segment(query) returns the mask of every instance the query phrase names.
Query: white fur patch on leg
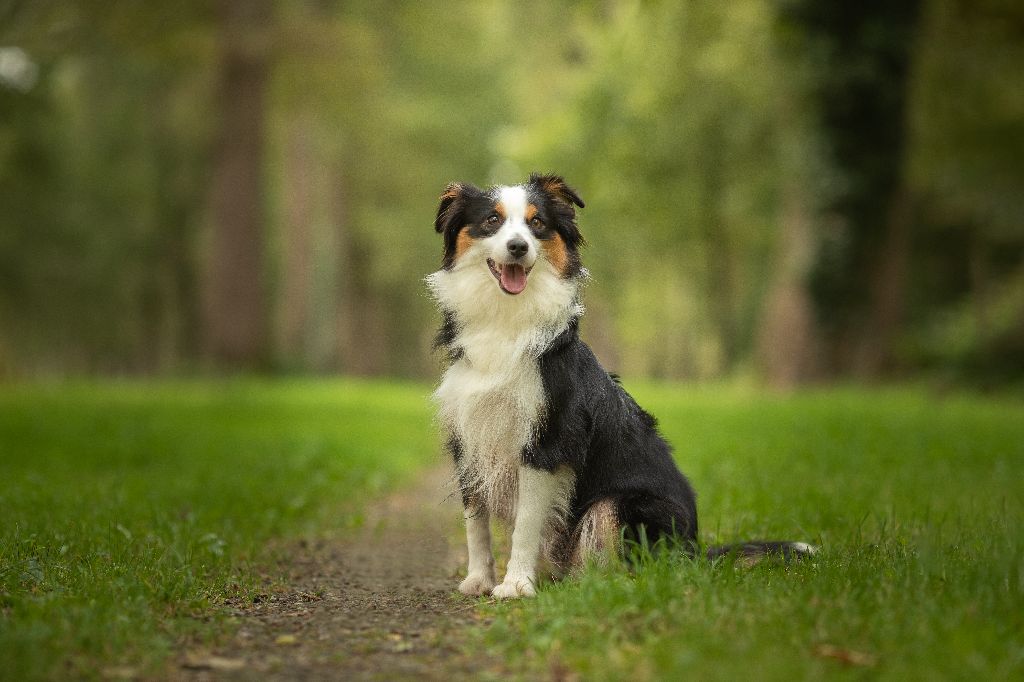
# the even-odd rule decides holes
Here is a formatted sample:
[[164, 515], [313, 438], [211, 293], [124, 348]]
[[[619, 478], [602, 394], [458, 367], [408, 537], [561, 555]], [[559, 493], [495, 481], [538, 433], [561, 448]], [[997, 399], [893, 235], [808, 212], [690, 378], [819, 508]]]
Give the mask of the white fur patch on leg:
[[461, 582], [458, 589], [463, 594], [470, 596], [483, 596], [491, 593], [496, 584], [496, 579], [492, 571], [491, 575], [470, 574]]
[[620, 547], [620, 525], [615, 502], [610, 499], [603, 499], [592, 504], [584, 514], [577, 525], [575, 533], [575, 540], [570, 557], [570, 568], [576, 570], [583, 568], [588, 561], [604, 562], [618, 554]]
[[486, 509], [478, 505], [466, 507], [465, 514], [468, 555], [467, 577], [459, 584], [459, 591], [470, 596], [478, 596], [490, 593], [497, 583], [491, 544], [489, 521], [489, 515]]
[[535, 578], [510, 578], [507, 574], [505, 580], [499, 585], [492, 590], [491, 595], [499, 599], [507, 599], [523, 597], [531, 597], [536, 596]]
[[564, 509], [572, 489], [573, 481], [572, 473], [567, 469], [552, 473], [520, 465], [518, 474], [519, 490], [515, 523], [512, 539], [512, 549], [505, 577], [502, 583], [493, 589], [492, 595], [501, 599], [536, 595], [537, 568], [544, 531], [552, 519], [557, 517]]
[[790, 547], [796, 552], [813, 556], [819, 551], [817, 546], [802, 542], [790, 542]]

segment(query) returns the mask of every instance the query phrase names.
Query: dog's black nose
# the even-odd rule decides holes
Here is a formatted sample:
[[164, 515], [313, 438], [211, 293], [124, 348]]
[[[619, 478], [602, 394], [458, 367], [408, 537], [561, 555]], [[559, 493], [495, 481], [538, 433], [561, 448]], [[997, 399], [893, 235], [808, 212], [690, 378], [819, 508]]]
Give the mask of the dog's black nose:
[[513, 258], [519, 258], [526, 254], [529, 248], [528, 244], [522, 237], [515, 237], [508, 242], [507, 247]]

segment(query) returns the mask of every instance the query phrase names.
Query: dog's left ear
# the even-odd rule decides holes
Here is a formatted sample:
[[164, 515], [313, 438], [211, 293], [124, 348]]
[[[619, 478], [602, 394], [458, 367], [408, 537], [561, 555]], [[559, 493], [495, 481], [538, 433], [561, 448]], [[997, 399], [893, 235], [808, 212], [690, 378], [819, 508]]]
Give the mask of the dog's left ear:
[[573, 205], [583, 208], [585, 204], [576, 191], [569, 187], [561, 176], [548, 174], [533, 173], [530, 177], [528, 183], [543, 192], [562, 202], [571, 206]]
[[576, 206], [583, 208], [585, 204], [576, 191], [569, 187], [561, 176], [548, 174], [532, 173], [528, 181], [528, 185], [537, 191], [551, 198], [558, 231], [571, 247], [583, 245], [585, 241], [576, 223]]

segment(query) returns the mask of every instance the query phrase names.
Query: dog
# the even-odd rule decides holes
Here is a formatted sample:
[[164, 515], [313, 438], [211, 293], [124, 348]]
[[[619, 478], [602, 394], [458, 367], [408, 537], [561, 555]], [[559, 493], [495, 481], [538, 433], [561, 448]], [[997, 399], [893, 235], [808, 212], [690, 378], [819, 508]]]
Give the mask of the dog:
[[[441, 269], [426, 278], [428, 288], [440, 309], [443, 320], [434, 345], [445, 352], [448, 366], [434, 394], [462, 497], [468, 549], [467, 573], [458, 590], [472, 596], [490, 594], [499, 599], [534, 596], [542, 557], [563, 572], [623, 551], [624, 543], [669, 540], [693, 557], [698, 553], [698, 522], [695, 491], [672, 459], [670, 446], [659, 434], [656, 423], [603, 367], [579, 336], [581, 287], [587, 276], [579, 255], [584, 242], [575, 213], [585, 202], [560, 176], [534, 173], [521, 185], [480, 188], [468, 183], [450, 183], [441, 195], [434, 226], [444, 243]], [[709, 548], [706, 555], [712, 559], [732, 552], [750, 558], [773, 553], [789, 557], [811, 554], [815, 548], [798, 542], [753, 542]], [[497, 581], [489, 527], [492, 516], [513, 525], [511, 551], [503, 581]]]

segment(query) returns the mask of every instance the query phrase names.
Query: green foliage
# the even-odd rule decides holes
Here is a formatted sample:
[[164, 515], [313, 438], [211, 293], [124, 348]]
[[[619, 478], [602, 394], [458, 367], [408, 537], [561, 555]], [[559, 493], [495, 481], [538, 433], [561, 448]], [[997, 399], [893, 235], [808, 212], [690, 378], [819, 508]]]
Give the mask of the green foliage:
[[[1024, 197], [1019, 189], [1024, 183], [1024, 131], [1019, 123], [1024, 117], [1024, 99], [1018, 77], [1024, 58], [1024, 47], [1020, 27], [1024, 12], [1016, 3], [999, 0], [966, 3], [953, 0], [937, 0], [929, 5], [918, 50], [918, 79], [912, 92], [917, 101], [911, 123], [916, 153], [911, 157], [910, 177], [935, 205], [931, 209], [955, 221], [968, 221], [998, 242], [1019, 240], [1024, 212]], [[956, 96], [950, 96], [948, 84], [955, 84]]]
[[[0, 374], [16, 373], [20, 362], [30, 363], [41, 372], [136, 371], [169, 365], [195, 351], [188, 329], [195, 325], [194, 243], [198, 230], [204, 149], [208, 123], [195, 101], [204, 97], [196, 72], [197, 55], [187, 50], [190, 24], [180, 20], [164, 23], [160, 42], [144, 42], [164, 16], [158, 12], [97, 12], [88, 19], [76, 9], [67, 8], [20, 32], [17, 21], [7, 27], [27, 44], [30, 59], [39, 60], [39, 83], [26, 92], [0, 85], [0, 107], [6, 112], [0, 130], [0, 205], [4, 206], [0, 298]], [[67, 35], [72, 51], [54, 49], [53, 25], [79, 28], [86, 21], [99, 35]]]
[[[989, 322], [988, 303], [1019, 278], [1024, 250], [1020, 227], [1021, 133], [1019, 2], [922, 0], [920, 20], [863, 8], [876, 19], [851, 43], [832, 44], [810, 25], [781, 19], [798, 7], [850, 28], [828, 2], [545, 2], [278, 1], [261, 42], [270, 58], [263, 196], [275, 369], [420, 376], [433, 374], [428, 338], [437, 316], [423, 292], [421, 277], [438, 266], [440, 245], [430, 227], [438, 193], [449, 181], [518, 182], [533, 170], [561, 172], [588, 202], [579, 219], [592, 247], [583, 257], [592, 274], [585, 331], [602, 357], [625, 375], [688, 378], [743, 373], [752, 365], [774, 282], [805, 287], [807, 270], [845, 282], [863, 298], [876, 274], [858, 260], [831, 257], [860, 249], [874, 255], [883, 220], [872, 218], [855, 245], [827, 207], [865, 187], [841, 156], [852, 149], [886, 155], [885, 180], [905, 192], [911, 229], [906, 310], [891, 341], [906, 368], [985, 366], [996, 375], [1019, 357], [1024, 332]], [[187, 372], [204, 367], [202, 306], [209, 253], [211, 177], [217, 152], [219, 41], [216, 10], [207, 2], [110, 4], [90, 0], [76, 3], [20, 2], [0, 10], [0, 44], [23, 50], [38, 73], [28, 88], [0, 75], [0, 375]], [[906, 129], [861, 116], [830, 118], [815, 93], [831, 92], [844, 113], [843, 96], [869, 106], [879, 98], [854, 96], [848, 85], [884, 79], [889, 72], [864, 55], [890, 53], [910, 54], [910, 74], [891, 83], [893, 101], [906, 102]], [[955, 363], [934, 341], [936, 327], [973, 316], [958, 327], [973, 344]], [[860, 207], [875, 217], [892, 198], [879, 189], [858, 192]], [[827, 329], [839, 313], [838, 295], [825, 294], [817, 323]], [[826, 340], [824, 353], [849, 346], [857, 331]], [[787, 238], [787, 225], [804, 222], [803, 230]]]
[[[273, 231], [285, 251], [296, 227], [286, 214], [297, 201], [313, 202], [313, 226], [322, 235], [316, 242], [321, 259], [312, 268], [313, 309], [306, 326], [307, 340], [315, 347], [317, 336], [336, 357], [339, 345], [349, 344], [328, 366], [358, 373], [426, 374], [434, 371], [427, 331], [435, 324], [436, 312], [424, 294], [422, 277], [440, 266], [440, 242], [432, 227], [439, 192], [453, 179], [486, 182], [493, 159], [489, 141], [495, 130], [508, 123], [511, 94], [494, 85], [520, 65], [514, 45], [495, 43], [494, 29], [512, 9], [499, 4], [420, 2], [392, 6], [367, 2], [347, 3], [318, 11], [310, 5], [292, 10], [284, 20], [287, 34], [314, 38], [287, 52], [278, 64], [274, 103], [274, 163], [285, 163], [296, 133], [307, 135], [313, 156], [298, 171], [310, 179], [309, 196], [290, 196], [285, 175], [270, 178], [278, 202]], [[334, 316], [341, 307], [350, 330], [343, 330], [339, 339]], [[300, 356], [285, 359], [285, 365], [309, 362]], [[307, 276], [282, 270], [282, 279]], [[283, 309], [291, 303], [279, 297], [276, 305]]]
[[[910, 122], [913, 150], [908, 163], [908, 180], [922, 197], [922, 212], [926, 213], [916, 266], [913, 308], [916, 323], [905, 344], [907, 356], [955, 377], [993, 385], [1021, 380], [1024, 364], [1024, 270], [1021, 266], [1024, 241], [1022, 193], [1018, 189], [1024, 185], [1024, 129], [1019, 123], [1024, 115], [1024, 101], [1016, 77], [1024, 66], [1024, 48], [1020, 28], [1024, 13], [1019, 5], [995, 0], [973, 3], [939, 0], [929, 4], [917, 50], [917, 79], [912, 94], [915, 104]], [[955, 97], [950, 94], [949, 84], [955, 84]]]
[[798, 539], [820, 544], [822, 551], [812, 560], [784, 565], [769, 562], [750, 568], [725, 562], [714, 565], [670, 555], [648, 558], [633, 574], [617, 568], [591, 568], [578, 579], [547, 586], [534, 602], [490, 607], [496, 622], [482, 637], [518, 671], [530, 676], [546, 669], [578, 671], [585, 679], [734, 679], [755, 676], [761, 679], [815, 678], [862, 674], [889, 679], [979, 677], [1005, 679], [1019, 676], [1024, 666], [1024, 546], [1019, 531], [1024, 515], [1019, 473], [1024, 457], [1024, 429], [1019, 402], [992, 402], [966, 397], [935, 399], [909, 389], [880, 393], [830, 390], [777, 399], [734, 390], [683, 391], [666, 386], [636, 390], [639, 402], [655, 412], [700, 495], [703, 540], [720, 543], [755, 537]]
[[423, 387], [350, 382], [272, 384], [248, 380], [229, 383], [137, 383], [8, 388], [0, 393], [0, 477], [5, 482], [0, 494], [0, 654], [6, 674], [18, 679], [95, 675], [105, 662], [155, 667], [187, 637], [210, 638], [225, 627], [216, 607], [228, 599], [248, 600], [266, 587], [258, 573], [268, 560], [266, 540], [284, 535], [328, 531], [360, 523], [363, 503], [408, 477], [437, 454]]
[[525, 110], [521, 127], [506, 132], [501, 150], [522, 167], [558, 168], [579, 188], [587, 202], [580, 221], [592, 247], [586, 258], [594, 279], [587, 296], [598, 303], [600, 334], [612, 336], [622, 355], [625, 375], [713, 376], [733, 368], [752, 338], [772, 248], [780, 188], [798, 170], [788, 163], [779, 121], [794, 90], [784, 79], [786, 68], [773, 41], [773, 14], [765, 3], [625, 3], [615, 4], [610, 11], [581, 12], [568, 42], [574, 51], [540, 96], [547, 107]]

